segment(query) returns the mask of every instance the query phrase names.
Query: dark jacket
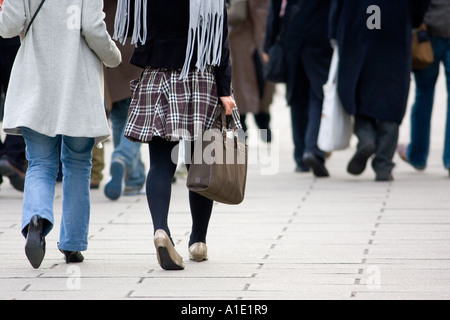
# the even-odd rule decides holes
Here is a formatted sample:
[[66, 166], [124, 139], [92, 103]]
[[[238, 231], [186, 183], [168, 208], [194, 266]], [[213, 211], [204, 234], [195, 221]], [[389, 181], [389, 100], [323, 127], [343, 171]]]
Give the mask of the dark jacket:
[[[285, 11], [285, 15], [281, 18], [279, 13], [281, 8], [282, 0], [272, 0], [269, 12], [266, 30], [266, 37], [263, 50], [267, 53], [276, 40], [281, 34], [283, 29], [286, 29], [282, 38], [287, 50], [298, 49], [302, 43], [308, 42], [315, 44], [322, 45], [326, 42], [329, 47], [328, 34], [328, 23], [330, 0], [289, 0]], [[294, 5], [300, 5], [301, 11], [296, 15], [292, 17], [292, 9]]]
[[20, 38], [18, 37], [13, 38], [9, 39], [5, 39], [1, 37], [0, 38], [0, 47], [9, 46], [20, 46], [21, 42], [20, 43]]
[[[345, 109], [350, 113], [380, 120], [401, 123], [405, 114], [410, 85], [411, 63], [411, 36], [412, 28], [418, 26], [422, 21], [430, 0], [332, 0], [330, 19], [330, 37], [338, 40], [340, 55], [340, 62], [338, 78], [338, 86], [341, 99]], [[367, 25], [372, 13], [368, 13], [368, 8], [373, 5], [379, 6], [381, 14], [381, 29], [369, 29]]]
[[[131, 63], [142, 68], [149, 66], [155, 68], [182, 69], [185, 61], [189, 26], [189, 1], [183, 0], [148, 0], [147, 17], [148, 34], [145, 45], [138, 45], [131, 59]], [[221, 64], [215, 68], [219, 96], [231, 96], [231, 67], [226, 10], [224, 5], [224, 15], [223, 44]], [[191, 67], [195, 66], [196, 51], [191, 63]]]
[[[130, 98], [131, 94], [130, 89], [130, 82], [135, 79], [138, 79], [143, 70], [129, 63], [124, 63], [116, 68], [105, 68], [105, 87], [107, 110], [111, 112], [112, 104], [121, 101], [125, 99]], [[107, 25], [107, 29], [111, 36], [114, 32], [114, 22], [117, 4], [117, 0], [104, 0], [104, 11], [106, 15], [105, 21]], [[123, 61], [128, 62], [133, 54], [135, 47], [129, 43], [125, 46], [120, 45], [118, 42], [117, 44], [122, 54]]]
[[[313, 69], [309, 72], [310, 80], [319, 84], [313, 86], [314, 95], [323, 97], [322, 87], [328, 75], [329, 66], [332, 54], [332, 50], [328, 37], [328, 27], [330, 4], [330, 0], [289, 0], [285, 12], [284, 16], [280, 19], [280, 9], [282, 4], [282, 0], [271, 0], [271, 4], [268, 17], [264, 50], [267, 54], [270, 48], [280, 36], [285, 50], [285, 58], [288, 65], [287, 80], [287, 96], [288, 104], [292, 105], [298, 102], [299, 96], [310, 90], [306, 86], [302, 86], [306, 90], [298, 90], [298, 84], [299, 78], [298, 73], [299, 67], [299, 63], [303, 63], [305, 69]], [[300, 11], [293, 16], [294, 6], [300, 6]], [[311, 64], [305, 56], [315, 60], [315, 65]]]
[[431, 0], [430, 6], [425, 17], [425, 23], [427, 24], [428, 30], [432, 35], [439, 37], [446, 38], [450, 38], [450, 0]]

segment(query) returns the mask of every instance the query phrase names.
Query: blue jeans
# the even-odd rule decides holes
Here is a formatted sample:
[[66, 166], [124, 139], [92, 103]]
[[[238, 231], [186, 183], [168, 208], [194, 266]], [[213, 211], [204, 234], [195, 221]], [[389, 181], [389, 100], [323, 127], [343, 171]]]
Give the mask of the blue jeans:
[[68, 251], [83, 251], [87, 250], [90, 212], [90, 179], [92, 163], [92, 151], [94, 144], [94, 138], [89, 138], [60, 136], [52, 137], [46, 136], [27, 128], [22, 128], [26, 146], [26, 155], [29, 163], [26, 178], [23, 202], [22, 231], [25, 237], [32, 216], [37, 215], [46, 220], [44, 234], [47, 235], [53, 227], [54, 223], [53, 209], [56, 180], [59, 169], [59, 156], [61, 155], [63, 174], [63, 194], [62, 215], [59, 244], [60, 249]]
[[125, 128], [128, 116], [128, 112], [131, 101], [131, 99], [126, 99], [119, 102], [114, 103], [110, 114], [110, 118], [112, 125], [114, 149], [112, 156], [112, 161], [119, 159], [125, 163], [127, 175], [125, 181], [126, 186], [140, 188], [144, 186], [146, 179], [146, 174], [145, 167], [142, 161], [140, 152], [141, 144], [139, 143], [128, 140], [124, 135]]
[[[426, 167], [429, 153], [431, 122], [435, 91], [435, 87], [439, 74], [441, 62], [444, 64], [447, 82], [447, 90], [450, 94], [450, 39], [435, 37], [431, 36], [431, 41], [435, 56], [435, 62], [426, 69], [415, 72], [416, 87], [416, 98], [415, 103], [412, 108], [411, 119], [411, 141], [407, 149], [407, 157], [409, 162], [415, 167], [421, 169]], [[450, 169], [450, 96], [447, 105], [447, 117], [443, 160], [445, 168]]]

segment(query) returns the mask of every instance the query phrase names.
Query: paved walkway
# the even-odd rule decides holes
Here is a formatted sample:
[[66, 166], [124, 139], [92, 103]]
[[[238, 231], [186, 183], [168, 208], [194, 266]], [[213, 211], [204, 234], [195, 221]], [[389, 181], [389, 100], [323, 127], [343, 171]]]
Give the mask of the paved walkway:
[[[311, 174], [295, 174], [289, 125], [289, 111], [285, 106], [282, 86], [278, 91], [272, 110], [275, 135], [270, 158], [254, 132], [250, 138], [252, 164], [250, 168], [246, 201], [240, 206], [215, 205], [208, 240], [210, 261], [198, 264], [188, 260], [187, 245], [190, 223], [185, 182], [180, 180], [174, 185], [170, 224], [178, 250], [185, 258], [186, 270], [179, 272], [162, 271], [158, 266], [152, 239], [152, 226], [145, 196], [123, 197], [115, 203], [106, 199], [102, 190], [92, 192], [92, 211], [89, 250], [85, 253], [86, 261], [79, 265], [66, 265], [56, 247], [61, 210], [61, 185], [58, 186], [55, 204], [56, 226], [47, 239], [47, 255], [40, 269], [32, 269], [24, 254], [24, 240], [19, 233], [22, 195], [5, 182], [0, 190], [0, 299], [265, 299], [450, 299], [450, 180], [441, 162], [446, 99], [445, 83], [440, 79], [433, 130], [433, 141], [429, 166], [425, 172], [417, 172], [396, 157], [395, 182], [378, 184], [370, 167], [361, 177], [351, 177], [344, 169], [354, 150], [355, 140], [349, 150], [334, 153], [327, 163], [332, 176], [328, 179], [314, 179]], [[409, 121], [407, 116], [401, 135], [401, 141], [407, 141]], [[106, 143], [105, 148], [107, 161], [113, 143]], [[147, 147], [143, 147], [143, 154], [148, 164]]]

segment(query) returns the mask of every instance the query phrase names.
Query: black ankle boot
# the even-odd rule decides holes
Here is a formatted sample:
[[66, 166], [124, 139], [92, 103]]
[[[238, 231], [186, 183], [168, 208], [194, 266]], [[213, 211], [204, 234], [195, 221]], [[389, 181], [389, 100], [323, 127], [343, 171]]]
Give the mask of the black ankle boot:
[[31, 219], [28, 229], [26, 240], [25, 251], [27, 257], [33, 268], [38, 269], [43, 261], [45, 254], [46, 244], [44, 234], [44, 220], [36, 214]]
[[69, 251], [61, 250], [60, 248], [60, 252], [64, 254], [66, 263], [68, 264], [71, 263], [80, 263], [84, 261], [84, 257], [81, 253], [80, 251]]

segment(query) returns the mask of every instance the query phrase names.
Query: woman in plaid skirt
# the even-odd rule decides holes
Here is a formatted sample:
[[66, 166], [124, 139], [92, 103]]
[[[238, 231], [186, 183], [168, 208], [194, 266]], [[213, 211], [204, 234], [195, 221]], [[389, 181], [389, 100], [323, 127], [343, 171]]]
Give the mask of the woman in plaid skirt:
[[[147, 197], [155, 231], [154, 240], [159, 264], [166, 270], [184, 270], [183, 258], [175, 250], [168, 224], [168, 216], [170, 201], [172, 180], [176, 169], [178, 157], [172, 152], [181, 140], [191, 143], [201, 137], [201, 133], [211, 128], [219, 101], [223, 104], [228, 115], [233, 115], [239, 124], [238, 115], [231, 89], [231, 69], [225, 0], [138, 0], [136, 4], [129, 9], [127, 0], [119, 0], [115, 26], [115, 39], [125, 43], [127, 36], [132, 36], [132, 43], [137, 45], [131, 63], [144, 69], [141, 78], [131, 82], [132, 100], [125, 135], [132, 140], [149, 144], [150, 168], [147, 179]], [[199, 262], [207, 260], [206, 235], [214, 201], [189, 191], [189, 198], [193, 224], [189, 244], [190, 259]]]

